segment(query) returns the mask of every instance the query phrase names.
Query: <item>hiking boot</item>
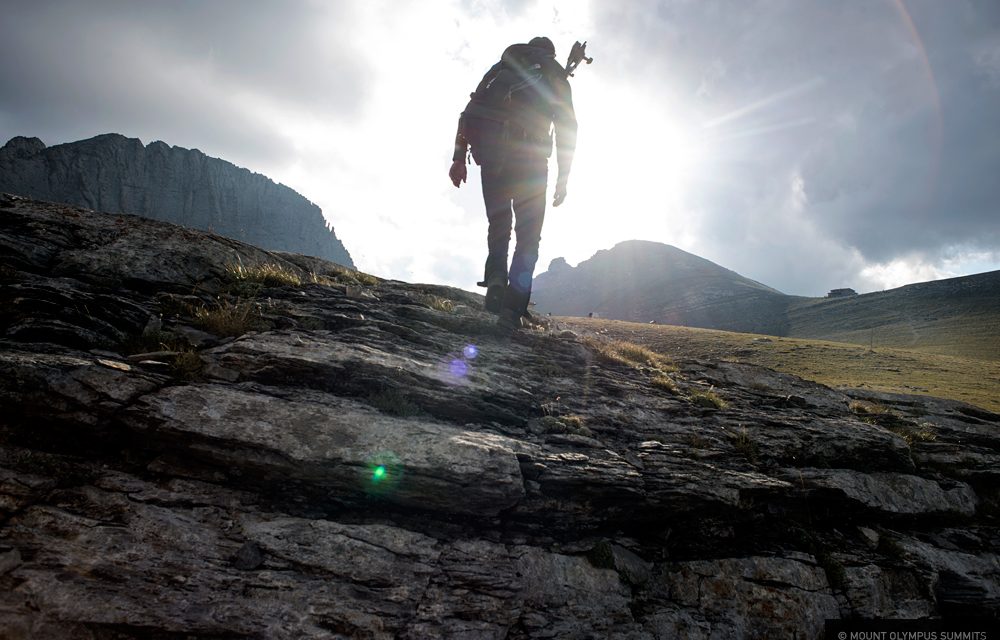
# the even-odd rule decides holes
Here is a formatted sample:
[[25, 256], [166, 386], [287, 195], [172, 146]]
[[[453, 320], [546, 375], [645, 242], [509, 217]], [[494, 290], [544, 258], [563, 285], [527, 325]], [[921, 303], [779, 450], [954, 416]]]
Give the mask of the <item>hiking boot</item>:
[[513, 310], [505, 308], [499, 311], [496, 325], [499, 331], [510, 334], [522, 329], [522, 319], [520, 314]]
[[495, 284], [488, 287], [484, 307], [486, 311], [495, 314], [499, 314], [501, 310], [506, 289], [506, 285], [500, 284]]

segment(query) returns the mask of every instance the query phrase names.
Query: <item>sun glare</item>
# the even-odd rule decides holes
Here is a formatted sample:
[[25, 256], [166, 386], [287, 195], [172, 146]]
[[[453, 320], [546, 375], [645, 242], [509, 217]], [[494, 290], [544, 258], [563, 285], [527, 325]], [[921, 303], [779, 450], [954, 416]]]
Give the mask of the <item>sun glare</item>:
[[678, 237], [686, 202], [694, 182], [698, 181], [706, 152], [699, 140], [699, 127], [682, 122], [668, 105], [633, 88], [603, 81], [597, 74], [574, 81], [574, 98], [581, 127], [576, 158], [571, 179], [571, 195], [574, 199], [574, 224], [563, 226], [558, 233], [568, 233], [572, 245], [584, 247], [588, 257], [593, 251], [626, 239], [641, 238], [672, 242]]

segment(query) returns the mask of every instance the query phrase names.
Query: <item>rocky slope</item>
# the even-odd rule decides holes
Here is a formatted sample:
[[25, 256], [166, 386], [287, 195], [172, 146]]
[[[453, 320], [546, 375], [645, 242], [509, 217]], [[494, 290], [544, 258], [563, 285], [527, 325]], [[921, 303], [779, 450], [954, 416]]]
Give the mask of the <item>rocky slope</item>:
[[273, 250], [291, 251], [323, 258], [353, 268], [350, 255], [325, 220], [320, 209], [292, 189], [220, 159], [209, 157], [199, 151], [173, 147], [158, 141], [144, 146], [141, 141], [116, 134], [106, 134], [82, 141], [47, 147], [38, 138], [14, 137], [0, 151], [0, 191], [46, 200], [64, 202], [103, 211], [135, 214], [216, 233]]
[[[496, 334], [478, 296], [447, 288], [372, 279], [311, 258], [274, 252], [160, 222], [5, 197], [0, 202], [0, 624], [9, 638], [817, 638], [827, 618], [1000, 616], [1000, 488], [1000, 416], [963, 404], [919, 397], [848, 394], [753, 366], [705, 361], [665, 362], [659, 356], [548, 326], [509, 337]], [[271, 265], [266, 285], [244, 276], [260, 265]]]

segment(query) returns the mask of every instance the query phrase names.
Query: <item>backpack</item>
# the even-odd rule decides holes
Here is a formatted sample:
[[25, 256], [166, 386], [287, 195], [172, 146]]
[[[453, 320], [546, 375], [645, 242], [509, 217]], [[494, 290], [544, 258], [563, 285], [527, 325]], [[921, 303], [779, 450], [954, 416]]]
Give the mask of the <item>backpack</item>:
[[559, 77], [565, 78], [565, 72], [550, 53], [544, 49], [525, 44], [514, 44], [505, 50], [500, 61], [489, 70], [479, 84], [463, 114], [463, 120], [466, 137], [473, 145], [474, 156], [476, 143], [489, 143], [483, 134], [488, 131], [496, 131], [502, 128], [504, 136], [534, 141], [551, 147], [550, 125], [552, 120], [553, 85]]

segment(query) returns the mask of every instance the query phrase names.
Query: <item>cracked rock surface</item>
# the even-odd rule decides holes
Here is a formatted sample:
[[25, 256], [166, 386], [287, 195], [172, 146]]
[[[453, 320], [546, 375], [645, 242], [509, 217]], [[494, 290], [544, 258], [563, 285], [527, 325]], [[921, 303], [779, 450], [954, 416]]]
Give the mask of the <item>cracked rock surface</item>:
[[[667, 638], [822, 637], [825, 620], [835, 618], [1000, 616], [1000, 416], [969, 405], [931, 398], [839, 391], [753, 366], [713, 361], [631, 361], [609, 357], [599, 336], [580, 336], [550, 323], [509, 337], [496, 333], [479, 296], [446, 287], [377, 280], [317, 259], [273, 252], [161, 222], [0, 195], [0, 627], [7, 638]], [[242, 281], [233, 266], [270, 265], [298, 282]]]

